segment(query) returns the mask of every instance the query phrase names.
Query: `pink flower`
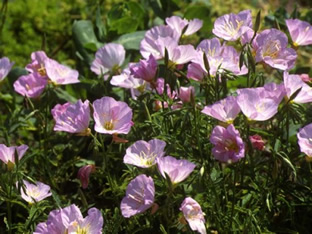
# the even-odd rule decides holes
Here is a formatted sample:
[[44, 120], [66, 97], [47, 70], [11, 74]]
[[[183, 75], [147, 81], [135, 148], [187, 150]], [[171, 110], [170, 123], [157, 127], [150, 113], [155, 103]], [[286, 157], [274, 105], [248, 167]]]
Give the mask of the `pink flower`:
[[312, 80], [312, 78], [308, 75], [310, 74], [301, 74], [300, 76], [302, 80], [303, 81], [307, 83], [311, 82]]
[[196, 89], [192, 86], [188, 86], [190, 87], [180, 87], [179, 92], [178, 98], [179, 97], [183, 103], [187, 103], [192, 101], [190, 100], [194, 100], [195, 90]]
[[57, 62], [57, 61], [48, 58], [44, 60], [45, 64], [46, 73], [51, 82], [57, 85], [63, 85], [68, 84], [79, 83], [78, 77], [79, 75], [78, 71], [70, 68]]
[[28, 148], [28, 146], [27, 145], [15, 146], [7, 147], [6, 145], [2, 144], [0, 144], [0, 160], [1, 160], [10, 167], [14, 166], [15, 162], [15, 151], [16, 151], [18, 156], [18, 160], [20, 160], [24, 155]]
[[27, 71], [31, 72], [32, 73], [38, 73], [40, 76], [45, 77], [46, 77], [45, 60], [48, 59], [48, 58], [45, 52], [43, 51], [35, 51], [37, 52], [33, 52], [31, 55], [32, 62], [25, 67]]
[[166, 18], [166, 22], [172, 30], [176, 31], [179, 36], [182, 36], [182, 31], [187, 25], [187, 28], [183, 35], [188, 36], [196, 32], [202, 27], [203, 23], [203, 21], [198, 19], [194, 19], [189, 21], [186, 19], [182, 19], [181, 17], [175, 16], [173, 16], [169, 18]]
[[243, 113], [249, 120], [262, 121], [268, 120], [276, 114], [278, 110], [279, 100], [274, 95], [273, 98], [271, 92], [267, 91], [263, 88], [249, 88], [247, 89], [243, 89], [239, 90], [239, 95], [237, 99], [237, 102], [240, 108]]
[[304, 153], [309, 157], [312, 157], [312, 123], [311, 123], [300, 129], [298, 133], [297, 132], [298, 143], [300, 147], [300, 151]]
[[14, 64], [14, 62], [11, 63], [9, 59], [6, 57], [4, 57], [0, 59], [0, 82], [7, 76], [11, 69]]
[[169, 37], [165, 38], [161, 38], [156, 41], [157, 47], [162, 59], [163, 58], [165, 57], [165, 49], [167, 50], [168, 54], [169, 63], [169, 67], [175, 67], [176, 65], [180, 65], [185, 64], [189, 62], [197, 56], [197, 53], [192, 45], [178, 45], [177, 41]]
[[23, 96], [26, 96], [30, 98], [38, 98], [43, 92], [47, 84], [48, 83], [46, 78], [44, 78], [37, 73], [30, 73], [30, 74], [19, 77], [18, 80], [15, 81], [13, 85], [16, 92]]
[[297, 56], [296, 51], [291, 48], [287, 48], [288, 42], [287, 36], [282, 32], [276, 29], [268, 29], [263, 31], [257, 36], [256, 41], [258, 47], [256, 53], [256, 62], [260, 62], [263, 61], [270, 66], [282, 70], [290, 70], [294, 66]]
[[95, 122], [95, 131], [106, 134], [127, 134], [130, 130], [133, 124], [132, 119], [132, 109], [125, 102], [117, 101], [110, 97], [104, 97], [93, 102], [94, 111], [93, 115]]
[[37, 182], [34, 184], [27, 182], [29, 181], [23, 180], [23, 183], [25, 187], [25, 193], [23, 188], [20, 189], [21, 197], [26, 201], [29, 203], [39, 202], [47, 197], [51, 196], [52, 194], [50, 191], [50, 186], [40, 182]]
[[294, 46], [298, 46], [311, 45], [312, 43], [312, 26], [308, 22], [299, 20], [300, 19], [287, 19], [289, 20], [285, 20], [293, 42]]
[[123, 46], [119, 44], [115, 43], [108, 43], [96, 52], [94, 61], [92, 62], [91, 69], [94, 73], [98, 75], [102, 75], [108, 72], [114, 72], [118, 70], [123, 63], [125, 59], [125, 50]]
[[239, 59], [240, 55], [235, 49], [234, 47], [223, 45], [222, 47], [220, 41], [216, 38], [211, 38], [213, 39], [208, 39], [201, 41], [197, 48], [197, 52], [196, 56], [192, 59], [192, 63], [188, 66], [188, 70], [187, 77], [199, 81], [203, 79], [208, 73], [205, 66], [203, 58], [204, 52], [209, 64], [210, 69], [209, 71], [210, 75], [215, 76], [217, 71], [222, 72], [227, 69], [237, 75], [247, 74], [248, 70], [244, 65], [240, 70], [239, 63]]
[[158, 159], [158, 167], [159, 171], [164, 178], [166, 178], [166, 174], [168, 175], [172, 183], [172, 184], [176, 184], [186, 179], [196, 166], [196, 165], [192, 163], [187, 160], [179, 160], [175, 158], [170, 156], [165, 156], [167, 157], [162, 157]]
[[74, 105], [68, 102], [62, 105], [58, 103], [51, 111], [52, 115], [55, 121], [54, 131], [62, 131], [71, 133], [75, 133], [79, 135], [89, 135], [90, 129], [88, 128], [90, 120], [90, 113], [89, 102], [87, 99], [84, 103], [79, 99]]
[[206, 234], [206, 230], [205, 223], [204, 214], [202, 211], [201, 207], [195, 200], [190, 197], [186, 197], [188, 198], [185, 198], [181, 205], [180, 210], [182, 211], [185, 218], [188, 222], [190, 226], [190, 227], [193, 231], [197, 231], [202, 234]]
[[216, 159], [222, 162], [230, 163], [239, 161], [240, 159], [244, 157], [245, 151], [245, 145], [240, 135], [239, 131], [235, 129], [235, 128], [232, 124], [225, 128], [221, 126], [216, 126], [213, 130], [210, 139], [210, 141], [214, 146], [213, 150], [212, 148], [212, 153]]
[[123, 162], [129, 164], [144, 168], [147, 168], [152, 166], [155, 165], [158, 158], [163, 157], [164, 153], [164, 149], [166, 145], [167, 144], [163, 141], [158, 139], [153, 139], [148, 142], [141, 140], [135, 142], [134, 144], [127, 148], [125, 157], [124, 158]]
[[246, 11], [242, 11], [237, 14], [232, 14], [234, 13], [227, 14], [220, 17], [215, 20], [214, 27], [212, 31], [215, 35], [225, 40], [230, 41], [234, 41], [240, 38], [245, 32], [251, 28], [252, 28], [252, 22], [251, 11], [249, 10], [244, 10]]
[[148, 209], [153, 205], [154, 201], [155, 189], [154, 182], [152, 178], [143, 174], [138, 176], [129, 183], [127, 188], [126, 195], [122, 200], [121, 203], [120, 208], [123, 216], [126, 218], [142, 213]]
[[49, 234], [72, 233], [85, 233], [100, 234], [102, 233], [103, 219], [101, 212], [97, 208], [92, 208], [88, 210], [88, 215], [84, 219], [79, 208], [75, 205], [71, 205], [69, 206], [58, 210], [54, 210], [50, 212], [47, 222], [38, 224], [34, 233], [35, 234]]
[[240, 112], [241, 111], [239, 106], [237, 103], [237, 97], [231, 96], [228, 97], [217, 102], [209, 106], [205, 106], [203, 110], [201, 111], [202, 113], [210, 116], [219, 120], [223, 122], [230, 123], [232, 123], [236, 117]]
[[308, 103], [312, 102], [312, 88], [303, 81], [299, 75], [291, 75], [287, 72], [284, 72], [284, 84], [286, 92], [287, 97], [290, 98], [295, 92], [301, 88], [301, 90], [300, 91], [292, 101], [292, 102], [299, 103]]
[[123, 72], [119, 75], [117, 75], [113, 76], [110, 82], [112, 85], [128, 89], [130, 89], [131, 95], [131, 97], [135, 100], [136, 100], [138, 96], [139, 96], [145, 92], [145, 90], [150, 90], [150, 86], [149, 83], [142, 79], [134, 78], [133, 75], [130, 74], [130, 72], [129, 68], [127, 68], [123, 70]]
[[261, 151], [264, 150], [265, 146], [265, 142], [260, 135], [254, 134], [256, 135], [249, 136], [249, 138], [251, 142], [253, 147], [256, 149]]
[[87, 165], [86, 165], [80, 168], [77, 175], [78, 178], [81, 182], [83, 190], [84, 188], [85, 190], [88, 186], [90, 174], [94, 172], [95, 170], [95, 165], [91, 164]]
[[180, 36], [176, 31], [172, 30], [169, 26], [161, 25], [160, 26], [156, 26], [147, 31], [144, 37], [140, 44], [140, 52], [142, 56], [146, 59], [148, 59], [151, 53], [157, 60], [163, 58], [163, 54], [161, 54], [165, 52], [159, 50], [159, 43], [157, 43], [160, 38], [160, 42], [164, 38], [168, 38], [178, 42]]
[[148, 82], [150, 82], [154, 80], [157, 72], [157, 67], [158, 65], [156, 60], [152, 54], [151, 53], [148, 60], [140, 60], [140, 62], [131, 66], [130, 65], [131, 76], [132, 74], [134, 78], [139, 78], [144, 80]]

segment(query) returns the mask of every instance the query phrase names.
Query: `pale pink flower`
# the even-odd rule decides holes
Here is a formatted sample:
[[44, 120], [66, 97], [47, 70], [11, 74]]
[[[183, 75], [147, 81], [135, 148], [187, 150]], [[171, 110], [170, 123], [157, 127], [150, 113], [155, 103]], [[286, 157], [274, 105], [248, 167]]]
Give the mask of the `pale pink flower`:
[[14, 64], [14, 62], [11, 63], [9, 59], [6, 57], [4, 57], [0, 59], [0, 82], [7, 76], [11, 69]]
[[299, 20], [300, 19], [287, 19], [289, 20], [285, 20], [291, 37], [293, 42], [294, 46], [300, 46], [311, 45], [312, 43], [312, 26], [308, 22]]
[[162, 157], [158, 159], [158, 167], [159, 171], [164, 178], [166, 178], [166, 174], [168, 175], [172, 183], [172, 184], [176, 184], [186, 179], [194, 169], [196, 166], [195, 164], [190, 162], [187, 160], [180, 160], [170, 156], [165, 156], [167, 157]]
[[71, 84], [80, 82], [78, 79], [79, 74], [77, 70], [71, 69], [70, 67], [63, 65], [52, 59], [48, 58], [44, 60], [45, 64], [46, 73], [48, 77], [53, 84], [60, 85]]
[[240, 112], [241, 111], [239, 106], [237, 103], [237, 97], [231, 96], [228, 97], [217, 102], [211, 105], [203, 107], [205, 108], [201, 111], [204, 114], [208, 115], [219, 120], [223, 122], [230, 123], [232, 123], [237, 116]]
[[123, 63], [125, 59], [125, 56], [126, 52], [124, 48], [121, 44], [113, 43], [108, 43], [96, 52], [94, 61], [92, 62], [91, 69], [94, 73], [98, 75], [102, 75], [108, 72], [114, 72], [118, 70]]
[[48, 58], [45, 52], [43, 51], [35, 51], [37, 52], [33, 52], [31, 55], [32, 62], [25, 67], [26, 70], [32, 73], [36, 73], [40, 74], [40, 76], [46, 77], [45, 62], [46, 58], [47, 60]]
[[177, 16], [173, 16], [169, 18], [166, 18], [166, 22], [172, 30], [176, 31], [179, 36], [182, 36], [182, 31], [187, 25], [187, 28], [183, 35], [188, 36], [196, 32], [202, 27], [203, 23], [203, 21], [198, 19], [194, 19], [189, 21], [186, 19], [182, 19], [181, 17]]
[[256, 53], [256, 62], [264, 62], [270, 66], [282, 70], [290, 70], [294, 66], [297, 56], [297, 54], [295, 50], [291, 48], [287, 48], [288, 42], [287, 36], [282, 32], [276, 29], [267, 29], [263, 31], [257, 36], [256, 41], [258, 47]]
[[0, 160], [1, 160], [6, 164], [10, 164], [8, 163], [15, 164], [15, 151], [16, 151], [18, 156], [18, 160], [20, 160], [24, 155], [28, 148], [28, 146], [26, 145], [17, 146], [13, 146], [7, 147], [6, 145], [2, 144], [0, 144]]
[[181, 211], [182, 211], [185, 218], [188, 222], [190, 226], [190, 228], [194, 231], [196, 231], [202, 234], [206, 234], [206, 231], [204, 214], [202, 211], [201, 206], [195, 200], [190, 197], [186, 197], [188, 198], [185, 198], [181, 205], [180, 210]]
[[132, 110], [126, 103], [121, 101], [117, 101], [110, 97], [104, 97], [93, 102], [94, 111], [93, 115], [95, 122], [95, 131], [106, 134], [127, 134], [130, 130], [133, 124], [132, 119]]
[[150, 90], [150, 84], [144, 80], [142, 79], [134, 78], [133, 75], [130, 74], [130, 72], [129, 68], [127, 68], [123, 70], [123, 72], [119, 75], [117, 75], [113, 76], [110, 82], [112, 85], [120, 87], [127, 89], [130, 89], [131, 95], [131, 96], [135, 101], [137, 98], [137, 97], [144, 93], [146, 90]]
[[278, 110], [279, 100], [275, 97], [271, 97], [269, 93], [271, 93], [269, 91], [265, 91], [264, 88], [249, 88], [247, 89], [242, 89], [239, 91], [239, 95], [237, 99], [237, 102], [240, 108], [243, 113], [249, 120], [262, 121], [268, 120], [276, 114]]
[[140, 62], [131, 66], [130, 65], [131, 76], [132, 74], [134, 78], [137, 78], [142, 79], [148, 82], [150, 82], [154, 80], [157, 72], [157, 69], [158, 65], [156, 60], [152, 54], [151, 54], [147, 60], [140, 60]]
[[79, 233], [102, 234], [103, 218], [101, 212], [96, 208], [92, 208], [88, 210], [88, 215], [84, 219], [79, 208], [75, 205], [70, 205], [70, 206], [57, 210], [51, 211], [46, 222], [38, 224], [34, 233], [35, 234], [55, 234], [72, 233], [70, 234]]
[[168, 38], [177, 42], [178, 42], [180, 35], [174, 30], [172, 30], [169, 26], [163, 25], [159, 25], [161, 26], [156, 26], [147, 31], [143, 39], [140, 44], [140, 52], [142, 56], [146, 59], [148, 59], [151, 54], [158, 60], [159, 59], [163, 58], [163, 51], [160, 51], [159, 44], [158, 40], [162, 41], [163, 38]]
[[68, 102], [62, 105], [61, 104], [57, 104], [51, 111], [53, 117], [55, 121], [54, 131], [62, 131], [71, 133], [75, 133], [81, 135], [87, 135], [90, 133], [90, 129], [88, 127], [90, 120], [90, 113], [89, 102], [87, 99], [84, 103], [80, 100], [79, 100], [74, 104], [72, 104]]
[[52, 195], [52, 194], [50, 191], [50, 186], [43, 183], [37, 181], [35, 184], [33, 184], [25, 180], [23, 180], [23, 183], [25, 187], [25, 193], [24, 190], [22, 187], [20, 189], [21, 197], [26, 201], [29, 203], [39, 202], [40, 201]]
[[138, 176], [134, 179], [128, 184], [126, 192], [126, 196], [122, 199], [120, 207], [123, 216], [126, 218], [142, 213], [148, 209], [153, 205], [154, 201], [155, 189], [154, 182], [152, 178], [143, 174]]
[[158, 139], [153, 139], [148, 142], [141, 140], [135, 142], [134, 144], [127, 148], [126, 153], [126, 154], [123, 159], [124, 163], [134, 165], [139, 167], [146, 168], [150, 167], [156, 164], [158, 158], [163, 157], [164, 153], [164, 149], [166, 145], [167, 144], [163, 141]]
[[239, 161], [239, 160], [245, 156], [245, 145], [240, 135], [239, 131], [235, 129], [234, 125], [230, 124], [227, 128], [225, 128], [221, 126], [216, 126], [213, 130], [210, 139], [210, 141], [214, 146], [213, 150], [212, 148], [212, 153], [216, 159], [222, 162], [230, 163]]
[[232, 13], [224, 15], [220, 17], [215, 20], [214, 27], [212, 31], [215, 35], [225, 40], [230, 41], [234, 41], [240, 38], [245, 32], [251, 28], [252, 28], [252, 20], [251, 11], [249, 10], [245, 10], [238, 13], [239, 14], [234, 14]]
[[310, 124], [309, 124], [300, 129], [298, 133], [297, 132], [298, 143], [300, 147], [300, 151], [306, 154], [307, 156], [312, 157], [312, 123]]
[[301, 88], [301, 90], [300, 91], [292, 101], [292, 102], [299, 103], [308, 103], [312, 102], [312, 88], [303, 81], [299, 75], [291, 75], [287, 72], [284, 72], [284, 83], [287, 97], [290, 98], [295, 92]]
[[30, 73], [30, 74], [19, 77], [14, 83], [13, 85], [16, 92], [23, 96], [26, 96], [30, 98], [38, 98], [43, 92], [47, 84], [48, 83], [46, 78], [42, 77], [39, 73]]

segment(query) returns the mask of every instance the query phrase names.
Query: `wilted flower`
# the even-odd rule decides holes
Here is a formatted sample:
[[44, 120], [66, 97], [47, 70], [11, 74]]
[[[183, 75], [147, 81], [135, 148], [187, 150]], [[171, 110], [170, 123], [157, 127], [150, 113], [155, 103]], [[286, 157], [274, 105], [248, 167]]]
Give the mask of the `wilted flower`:
[[75, 204], [66, 207], [58, 210], [54, 210], [50, 212], [47, 222], [39, 223], [36, 228], [34, 234], [48, 234], [71, 233], [77, 233], [100, 234], [102, 233], [103, 219], [101, 212], [96, 208], [92, 208], [88, 210], [88, 215], [84, 219], [80, 210]]
[[276, 29], [268, 29], [263, 31], [257, 36], [256, 41], [258, 48], [256, 52], [256, 62], [260, 62], [263, 61], [267, 64], [274, 68], [282, 70], [289, 70], [294, 66], [297, 55], [295, 50], [291, 48], [287, 48], [288, 42], [287, 36], [282, 32]]
[[166, 174], [168, 175], [172, 183], [172, 184], [176, 184], [182, 181], [187, 178], [192, 171], [193, 171], [196, 166], [195, 164], [190, 162], [187, 160], [179, 160], [175, 158], [170, 156], [165, 156], [167, 157], [162, 157], [158, 159], [158, 168], [161, 174], [164, 178], [166, 178]]
[[38, 202], [50, 196], [53, 194], [50, 191], [50, 186], [38, 181], [34, 184], [31, 183], [25, 180], [23, 180], [23, 184], [25, 185], [25, 193], [24, 190], [21, 186], [20, 190], [21, 196], [26, 202], [30, 203]]
[[153, 55], [151, 53], [148, 60], [140, 60], [140, 62], [131, 66], [130, 65], [131, 76], [132, 74], [134, 78], [137, 78], [142, 79], [148, 82], [149, 82], [153, 81], [156, 75], [157, 69], [157, 62]]
[[293, 42], [294, 46], [301, 46], [308, 45], [312, 44], [312, 26], [308, 22], [299, 20], [300, 19], [287, 19], [289, 20], [285, 20]]
[[217, 102], [211, 105], [203, 107], [205, 108], [201, 111], [204, 114], [208, 115], [219, 120], [223, 122], [230, 123], [232, 123], [236, 117], [240, 112], [241, 111], [239, 106], [237, 103], [237, 97], [231, 96], [228, 97]]
[[265, 142], [260, 135], [254, 134], [256, 135], [249, 136], [249, 138], [253, 147], [256, 149], [261, 151], [264, 150], [265, 146]]
[[239, 160], [244, 157], [245, 151], [245, 145], [241, 137], [239, 131], [235, 129], [235, 128], [232, 124], [225, 128], [221, 126], [216, 126], [213, 130], [210, 139], [210, 141], [214, 146], [213, 150], [212, 148], [212, 153], [217, 160], [228, 163], [240, 161]]
[[154, 201], [155, 189], [154, 182], [152, 178], [143, 174], [138, 176], [129, 183], [126, 192], [126, 196], [122, 199], [120, 207], [123, 216], [127, 218], [142, 213], [148, 209], [153, 205]]
[[62, 105], [61, 104], [57, 104], [51, 111], [53, 117], [55, 121], [54, 131], [62, 131], [72, 133], [76, 133], [79, 135], [87, 135], [90, 133], [90, 129], [88, 127], [90, 120], [90, 113], [89, 102], [87, 99], [84, 103], [80, 100], [79, 100], [74, 104], [72, 104], [68, 102]]
[[14, 62], [11, 63], [9, 59], [6, 57], [4, 57], [0, 59], [0, 82], [7, 76], [11, 69], [14, 64]]
[[249, 120], [262, 121], [268, 120], [276, 114], [278, 110], [279, 100], [277, 97], [273, 96], [275, 93], [269, 92], [262, 87], [260, 88], [248, 88], [239, 90], [239, 95], [237, 99], [237, 102], [240, 108], [243, 113]]
[[312, 102], [312, 88], [303, 81], [299, 75], [291, 75], [287, 72], [284, 72], [284, 84], [287, 96], [289, 98], [298, 90], [301, 88], [301, 89], [294, 99], [290, 101], [297, 103], [307, 103]]
[[92, 62], [91, 69], [94, 73], [98, 75], [102, 75], [109, 71], [112, 72], [116, 72], [120, 67], [123, 63], [125, 59], [125, 53], [126, 53], [124, 48], [121, 44], [113, 43], [109, 43], [99, 49], [98, 50], [95, 55], [95, 60]]
[[46, 60], [45, 58], [45, 66], [46, 74], [53, 84], [60, 85], [71, 84], [80, 82], [78, 79], [79, 74], [77, 70], [71, 69], [70, 67], [63, 65], [52, 59], [47, 58]]
[[0, 144], [0, 160], [1, 160], [6, 164], [7, 164], [9, 168], [12, 168], [14, 166], [15, 162], [15, 151], [16, 151], [18, 156], [18, 160], [20, 160], [24, 155], [28, 148], [28, 146], [27, 145], [15, 146], [7, 147], [6, 145], [2, 144]]
[[177, 42], [178, 42], [180, 36], [177, 32], [173, 30], [168, 26], [164, 25], [159, 25], [161, 26], [156, 26], [152, 28], [146, 32], [144, 37], [140, 44], [140, 52], [145, 59], [148, 59], [151, 54], [157, 59], [157, 60], [163, 58], [163, 55], [164, 51], [160, 51], [159, 44], [159, 40], [162, 41], [164, 37], [170, 39], [168, 40], [173, 40]]
[[297, 132], [298, 143], [300, 147], [301, 152], [305, 153], [307, 156], [312, 157], [312, 123], [311, 123], [300, 129], [298, 133]]
[[110, 97], [104, 97], [93, 102], [94, 111], [93, 115], [95, 122], [95, 131], [100, 133], [111, 134], [127, 134], [130, 130], [133, 124], [132, 119], [132, 110], [126, 103], [121, 101], [117, 101]]
[[227, 14], [220, 17], [215, 20], [214, 27], [212, 31], [215, 35], [225, 40], [230, 41], [234, 41], [241, 37], [245, 32], [251, 28], [252, 28], [252, 20], [251, 11], [249, 10], [244, 10], [246, 11], [242, 11], [237, 14], [232, 14], [234, 13]]
[[196, 32], [202, 27], [203, 23], [203, 21], [198, 19], [194, 19], [189, 21], [178, 16], [171, 16], [173, 17], [166, 18], [166, 22], [172, 30], [176, 31], [179, 36], [181, 36], [183, 30], [187, 25], [187, 28], [183, 35], [188, 36]]
[[94, 172], [95, 170], [95, 165], [91, 164], [87, 165], [86, 165], [80, 168], [78, 172], [77, 176], [81, 183], [83, 189], [86, 189], [88, 187], [90, 174]]
[[32, 73], [20, 77], [14, 82], [13, 86], [15, 91], [23, 96], [26, 96], [30, 98], [36, 98], [40, 96], [43, 92], [47, 84], [47, 79], [41, 76], [37, 73]]
[[146, 168], [150, 167], [156, 164], [157, 159], [163, 156], [164, 154], [164, 149], [166, 145], [167, 144], [163, 141], [158, 139], [153, 139], [148, 142], [141, 140], [135, 142], [134, 144], [127, 148], [126, 153], [126, 154], [123, 161], [128, 164], [134, 165], [139, 167]]
[[33, 52], [31, 55], [32, 62], [25, 67], [27, 71], [31, 72], [32, 73], [37, 73], [41, 76], [46, 77], [45, 60], [48, 59], [48, 58], [45, 52], [43, 51], [35, 51], [37, 52]]
[[179, 91], [179, 95], [178, 96], [181, 100], [182, 102], [186, 103], [191, 102], [192, 99], [194, 99], [195, 92], [195, 88], [192, 86], [188, 86], [190, 87], [180, 87]]
[[195, 200], [190, 197], [186, 197], [188, 198], [185, 198], [181, 205], [180, 210], [181, 211], [182, 211], [185, 218], [188, 222], [190, 226], [190, 227], [193, 231], [197, 231], [202, 234], [206, 234], [206, 229], [205, 224], [204, 213], [203, 213], [200, 205]]

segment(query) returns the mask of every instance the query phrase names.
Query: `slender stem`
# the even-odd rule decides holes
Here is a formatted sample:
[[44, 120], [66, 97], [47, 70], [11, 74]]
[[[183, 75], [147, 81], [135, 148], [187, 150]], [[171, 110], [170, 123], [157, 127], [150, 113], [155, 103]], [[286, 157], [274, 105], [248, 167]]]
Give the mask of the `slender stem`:
[[231, 215], [230, 223], [229, 228], [231, 230], [233, 218], [234, 216], [234, 210], [236, 199], [235, 195], [236, 191], [236, 183], [237, 177], [236, 168], [235, 166], [234, 173], [234, 178], [232, 190], [233, 194], [232, 195], [232, 200]]

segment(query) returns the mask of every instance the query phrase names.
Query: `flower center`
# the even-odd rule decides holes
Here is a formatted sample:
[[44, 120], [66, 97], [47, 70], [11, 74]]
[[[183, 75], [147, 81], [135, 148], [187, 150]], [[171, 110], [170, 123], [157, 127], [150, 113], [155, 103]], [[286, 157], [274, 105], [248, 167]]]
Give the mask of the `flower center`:
[[263, 57], [264, 57], [268, 56], [272, 58], [276, 58], [277, 57], [279, 52], [281, 48], [280, 44], [276, 41], [269, 41], [266, 45], [265, 49], [264, 50]]
[[152, 166], [154, 164], [155, 160], [155, 159], [157, 156], [158, 155], [153, 152], [148, 154], [148, 155], [143, 151], [141, 151], [139, 155], [141, 163], [142, 164], [146, 166]]
[[107, 130], [113, 130], [114, 128], [114, 122], [111, 118], [111, 120], [104, 123], [104, 128]]
[[40, 68], [38, 69], [37, 70], [38, 73], [42, 76], [46, 76], [47, 74], [46, 75], [46, 70], [44, 66], [42, 65], [44, 64], [40, 64]]
[[239, 148], [237, 144], [230, 139], [226, 139], [225, 142], [225, 149], [229, 151], [235, 151], [237, 153], [239, 150]]

